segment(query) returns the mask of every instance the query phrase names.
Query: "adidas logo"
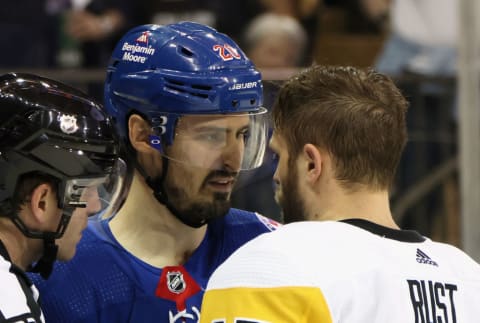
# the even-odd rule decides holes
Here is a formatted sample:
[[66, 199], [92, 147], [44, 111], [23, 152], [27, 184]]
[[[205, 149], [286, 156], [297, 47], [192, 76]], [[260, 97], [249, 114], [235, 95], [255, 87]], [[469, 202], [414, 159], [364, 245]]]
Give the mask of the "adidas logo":
[[438, 264], [434, 261], [427, 255], [424, 252], [417, 248], [416, 255], [416, 261], [419, 263], [424, 264], [428, 264], [433, 265], [438, 267]]

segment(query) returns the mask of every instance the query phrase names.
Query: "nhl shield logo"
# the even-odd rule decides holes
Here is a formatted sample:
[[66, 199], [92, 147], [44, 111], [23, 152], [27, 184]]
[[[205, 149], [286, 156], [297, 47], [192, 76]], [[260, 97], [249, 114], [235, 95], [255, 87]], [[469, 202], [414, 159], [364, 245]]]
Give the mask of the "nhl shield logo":
[[59, 117], [60, 127], [61, 131], [67, 134], [71, 134], [77, 131], [78, 129], [77, 120], [75, 116], [71, 115], [62, 115]]
[[179, 294], [186, 290], [186, 283], [184, 279], [183, 274], [179, 271], [173, 271], [167, 273], [167, 286], [169, 290], [173, 293]]

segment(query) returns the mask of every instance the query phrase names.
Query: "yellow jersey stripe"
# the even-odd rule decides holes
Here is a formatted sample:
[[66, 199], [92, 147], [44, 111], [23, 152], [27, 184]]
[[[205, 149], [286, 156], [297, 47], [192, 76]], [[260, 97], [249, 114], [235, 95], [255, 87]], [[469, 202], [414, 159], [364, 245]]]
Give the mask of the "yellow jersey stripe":
[[333, 323], [332, 318], [329, 311], [328, 306], [322, 293], [317, 287], [293, 286], [291, 287], [254, 288], [242, 287], [222, 289], [208, 290], [204, 296], [202, 307], [201, 323], [236, 323], [240, 322], [251, 323], [309, 323], [313, 322], [324, 323]]

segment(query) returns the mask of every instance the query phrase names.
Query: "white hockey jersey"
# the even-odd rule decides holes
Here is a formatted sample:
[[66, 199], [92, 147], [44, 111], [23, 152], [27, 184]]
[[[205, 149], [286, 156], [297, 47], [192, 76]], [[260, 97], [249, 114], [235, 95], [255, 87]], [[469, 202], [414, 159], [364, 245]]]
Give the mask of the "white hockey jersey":
[[275, 232], [262, 235], [241, 248], [221, 265], [210, 279], [203, 301], [201, 323], [307, 322], [312, 323], [342, 322], [353, 323], [407, 323], [411, 322], [434, 323], [480, 323], [480, 266], [461, 250], [449, 245], [432, 241], [413, 231], [395, 230], [380, 226], [364, 220], [353, 219], [340, 222], [302, 222], [286, 225]]

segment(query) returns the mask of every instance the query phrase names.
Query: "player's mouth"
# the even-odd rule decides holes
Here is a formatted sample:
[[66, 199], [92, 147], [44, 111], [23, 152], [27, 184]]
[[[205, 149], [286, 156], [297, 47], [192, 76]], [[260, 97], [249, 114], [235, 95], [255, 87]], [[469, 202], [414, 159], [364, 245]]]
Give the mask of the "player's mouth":
[[235, 178], [233, 177], [215, 177], [217, 178], [212, 178], [207, 181], [207, 184], [213, 191], [220, 192], [228, 193], [232, 191], [234, 183], [235, 183]]

